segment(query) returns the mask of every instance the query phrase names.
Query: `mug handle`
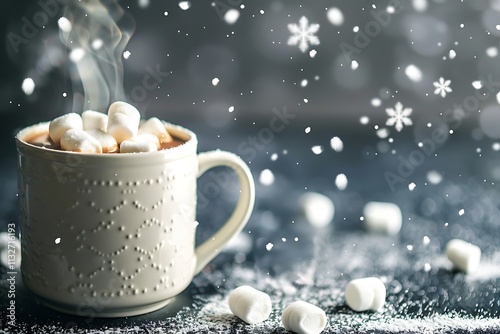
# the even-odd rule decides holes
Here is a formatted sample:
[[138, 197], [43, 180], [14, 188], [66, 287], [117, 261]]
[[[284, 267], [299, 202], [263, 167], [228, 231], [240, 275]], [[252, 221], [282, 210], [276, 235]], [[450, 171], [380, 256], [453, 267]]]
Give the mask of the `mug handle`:
[[254, 206], [255, 196], [255, 187], [252, 175], [249, 168], [242, 159], [233, 153], [217, 150], [198, 154], [198, 161], [199, 165], [197, 178], [210, 169], [219, 166], [226, 166], [231, 168], [236, 171], [241, 188], [238, 201], [234, 210], [227, 222], [215, 233], [195, 249], [196, 259], [197, 257], [194, 275], [198, 274], [213, 258], [219, 254], [225, 244], [230, 241], [232, 237], [239, 233], [247, 223]]

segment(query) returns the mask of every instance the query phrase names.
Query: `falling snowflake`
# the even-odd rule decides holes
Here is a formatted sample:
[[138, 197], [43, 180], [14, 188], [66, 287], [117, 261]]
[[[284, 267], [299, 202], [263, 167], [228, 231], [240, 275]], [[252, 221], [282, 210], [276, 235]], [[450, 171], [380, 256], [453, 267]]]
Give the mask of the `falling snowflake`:
[[304, 15], [299, 21], [299, 25], [295, 24], [288, 24], [289, 31], [293, 34], [288, 41], [288, 45], [299, 45], [299, 49], [303, 52], [307, 52], [309, 45], [319, 45], [320, 43], [318, 37], [314, 35], [319, 29], [319, 24], [313, 24], [309, 25], [308, 20]]
[[392, 108], [386, 108], [386, 112], [389, 117], [386, 123], [387, 126], [395, 126], [395, 128], [399, 133], [403, 128], [403, 124], [406, 126], [411, 126], [412, 122], [409, 117], [412, 112], [412, 108], [403, 108], [403, 105], [399, 102], [397, 102], [394, 109]]
[[434, 92], [434, 94], [439, 94], [444, 98], [448, 92], [449, 93], [453, 91], [452, 90], [449, 86], [451, 82], [451, 80], [445, 80], [442, 76], [441, 78], [440, 76], [439, 81], [434, 82], [433, 84], [436, 88]]

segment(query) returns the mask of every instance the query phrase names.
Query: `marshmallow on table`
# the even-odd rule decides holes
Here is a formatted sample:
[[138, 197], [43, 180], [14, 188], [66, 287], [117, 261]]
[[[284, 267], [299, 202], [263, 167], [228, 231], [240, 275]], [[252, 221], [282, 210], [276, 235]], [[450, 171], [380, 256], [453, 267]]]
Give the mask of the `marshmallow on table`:
[[369, 277], [365, 278], [357, 279], [350, 281], [346, 288], [345, 293], [346, 304], [353, 310], [358, 312], [370, 310], [379, 311], [384, 305], [386, 297], [386, 289], [384, 283], [379, 279], [375, 277]]
[[127, 103], [120, 101], [112, 103], [108, 110], [108, 119], [107, 132], [113, 136], [119, 144], [123, 142], [137, 135], [138, 130], [140, 121], [140, 114], [138, 110], [133, 106]]
[[468, 242], [458, 239], [452, 239], [447, 243], [446, 248], [446, 254], [448, 258], [453, 264], [456, 268], [466, 273], [471, 273], [477, 270], [479, 266], [481, 255], [481, 251], [479, 247]]
[[232, 291], [229, 296], [228, 303], [230, 309], [233, 314], [242, 320], [251, 325], [262, 322], [269, 318], [272, 308], [271, 298], [265, 293], [253, 288], [249, 286], [240, 286]]
[[369, 202], [365, 204], [363, 210], [364, 222], [365, 226], [369, 231], [386, 233], [392, 235], [396, 235], [400, 231], [402, 223], [402, 214], [400, 208], [395, 203], [377, 202]]
[[60, 142], [61, 144], [61, 148], [66, 151], [70, 151], [82, 153], [102, 153], [102, 147], [99, 141], [91, 135], [84, 131], [75, 129], [70, 129], [63, 135]]
[[318, 334], [323, 331], [327, 324], [327, 318], [325, 312], [319, 307], [303, 301], [296, 301], [286, 307], [282, 314], [282, 321], [285, 329], [300, 334]]
[[90, 129], [85, 131], [87, 133], [99, 141], [101, 145], [102, 149], [102, 153], [113, 153], [118, 151], [118, 146], [117, 142], [114, 137], [107, 133], [99, 129]]
[[104, 131], [106, 131], [108, 122], [108, 117], [106, 114], [99, 112], [91, 110], [88, 110], [83, 112], [81, 116], [83, 124], [83, 130], [98, 129]]
[[49, 127], [49, 135], [53, 142], [58, 146], [62, 137], [67, 130], [73, 129], [82, 130], [83, 126], [81, 116], [75, 113], [69, 113], [56, 118], [50, 122]]
[[143, 122], [139, 127], [138, 134], [151, 134], [157, 136], [161, 142], [170, 142], [173, 140], [171, 136], [166, 129], [162, 121], [155, 117], [153, 117]]

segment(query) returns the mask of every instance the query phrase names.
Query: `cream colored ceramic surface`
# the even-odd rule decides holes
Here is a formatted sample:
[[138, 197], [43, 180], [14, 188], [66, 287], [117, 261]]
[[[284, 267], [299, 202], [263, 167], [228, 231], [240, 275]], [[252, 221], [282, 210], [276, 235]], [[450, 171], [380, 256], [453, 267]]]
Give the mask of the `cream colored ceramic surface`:
[[[52, 307], [61, 311], [86, 316], [91, 313], [95, 316], [112, 317], [134, 315], [152, 311], [163, 306], [173, 297], [185, 289], [194, 277], [247, 222], [254, 204], [254, 185], [250, 171], [241, 159], [228, 152], [214, 151], [196, 155], [197, 139], [195, 134], [184, 128], [167, 124], [168, 129], [188, 141], [179, 147], [157, 152], [133, 154], [82, 154], [51, 150], [33, 146], [22, 141], [30, 133], [44, 131], [48, 126], [48, 122], [23, 129], [17, 136], [21, 242], [22, 246], [22, 261], [21, 268], [25, 284]], [[241, 186], [241, 194], [235, 211], [226, 224], [211, 238], [195, 249], [194, 245], [196, 226], [196, 178], [208, 169], [220, 165], [226, 165], [236, 170]]]

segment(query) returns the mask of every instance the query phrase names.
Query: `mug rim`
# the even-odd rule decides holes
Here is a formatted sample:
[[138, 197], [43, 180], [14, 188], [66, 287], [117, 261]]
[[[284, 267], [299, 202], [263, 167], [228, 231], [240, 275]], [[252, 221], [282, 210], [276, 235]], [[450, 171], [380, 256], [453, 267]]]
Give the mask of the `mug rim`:
[[32, 132], [48, 132], [50, 122], [48, 121], [31, 125], [20, 130], [15, 136], [18, 149], [21, 153], [39, 156], [43, 158], [64, 159], [71, 157], [76, 157], [91, 160], [95, 159], [112, 161], [121, 160], [148, 159], [156, 157], [172, 157], [172, 158], [184, 156], [192, 153], [192, 151], [196, 152], [197, 146], [197, 137], [195, 133], [184, 127], [164, 121], [161, 121], [170, 133], [184, 141], [182, 144], [170, 148], [152, 152], [124, 153], [86, 153], [60, 150], [51, 148], [34, 145], [22, 139]]

